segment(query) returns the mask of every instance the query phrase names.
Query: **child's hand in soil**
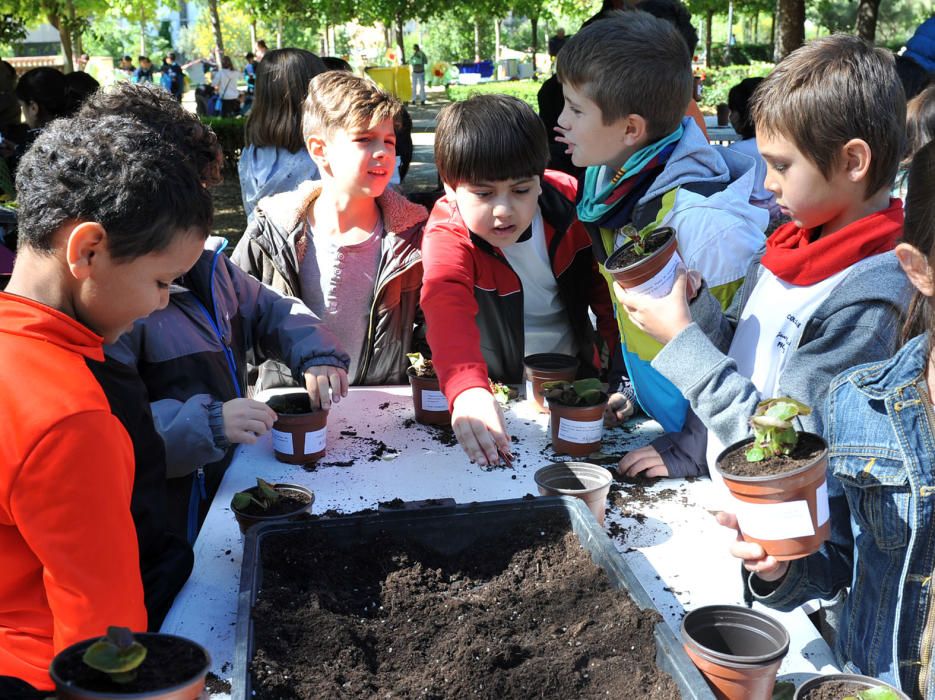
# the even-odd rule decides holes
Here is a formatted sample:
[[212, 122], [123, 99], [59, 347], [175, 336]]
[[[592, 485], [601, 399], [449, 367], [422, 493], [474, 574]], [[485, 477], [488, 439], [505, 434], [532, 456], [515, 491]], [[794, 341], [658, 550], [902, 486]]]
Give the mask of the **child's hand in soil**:
[[696, 271], [687, 271], [683, 265], [679, 265], [673, 287], [669, 294], [660, 298], [656, 298], [628, 291], [615, 282], [613, 288], [617, 298], [635, 325], [662, 344], [666, 344], [692, 322], [688, 303], [694, 296], [701, 285], [700, 273]]
[[224, 403], [222, 407], [223, 426], [225, 435], [228, 441], [233, 444], [241, 443], [252, 444], [256, 442], [257, 438], [269, 432], [278, 415], [266, 404], [255, 400], [244, 398], [237, 398]]
[[616, 392], [610, 395], [604, 413], [604, 423], [605, 427], [615, 427], [622, 424], [634, 414], [635, 408], [633, 401], [623, 394]]
[[777, 581], [785, 575], [790, 564], [786, 561], [778, 561], [772, 556], [766, 554], [761, 545], [743, 540], [735, 514], [720, 512], [716, 514], [717, 523], [737, 531], [737, 540], [731, 544], [730, 551], [733, 556], [743, 560], [743, 565], [746, 570], [754, 573], [764, 581], [771, 582]]
[[455, 398], [452, 408], [452, 424], [453, 430], [462, 448], [472, 461], [482, 466], [497, 464], [502, 460], [498, 450], [506, 454], [511, 453], [511, 440], [506, 430], [505, 423], [499, 403], [487, 389], [477, 387], [464, 390]]
[[348, 383], [347, 372], [343, 368], [327, 365], [310, 366], [304, 373], [306, 385], [313, 409], [319, 407], [324, 410], [330, 410], [332, 402], [338, 403], [342, 397], [348, 396]]
[[645, 446], [627, 453], [619, 462], [616, 469], [619, 474], [631, 478], [641, 477], [646, 478], [664, 477], [670, 474], [659, 452], [653, 446]]

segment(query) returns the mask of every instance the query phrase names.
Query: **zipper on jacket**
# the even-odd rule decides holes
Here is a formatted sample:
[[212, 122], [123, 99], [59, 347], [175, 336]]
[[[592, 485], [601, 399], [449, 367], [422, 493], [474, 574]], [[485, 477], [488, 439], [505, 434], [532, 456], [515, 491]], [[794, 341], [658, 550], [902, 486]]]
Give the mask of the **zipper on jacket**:
[[187, 527], [187, 538], [190, 545], [194, 545], [198, 532], [198, 521], [202, 502], [207, 501], [205, 472], [203, 467], [198, 467], [193, 476], [192, 486], [189, 503], [189, 507]]
[[211, 291], [211, 300], [214, 311], [213, 316], [199, 299], [193, 295], [192, 296], [207, 319], [219, 341], [222, 347], [237, 397], [243, 397], [243, 392], [241, 388], [236, 369], [236, 362], [230, 344], [224, 337], [219, 328], [215, 320], [218, 316], [216, 303], [214, 297], [214, 281], [218, 257], [223, 254], [223, 251], [226, 246], [226, 240], [215, 253], [212, 264], [209, 281], [209, 287]]
[[[927, 697], [926, 692], [929, 681], [929, 674], [932, 661], [932, 644], [935, 633], [935, 607], [932, 603], [932, 596], [931, 592], [932, 578], [930, 577], [927, 584], [929, 588], [928, 601], [928, 610], [921, 640], [920, 651], [921, 666], [918, 678], [919, 688], [919, 693], [923, 697]], [[928, 397], [925, 382], [916, 383], [916, 388], [923, 396], [922, 400], [928, 423], [930, 434], [935, 428], [935, 413]]]

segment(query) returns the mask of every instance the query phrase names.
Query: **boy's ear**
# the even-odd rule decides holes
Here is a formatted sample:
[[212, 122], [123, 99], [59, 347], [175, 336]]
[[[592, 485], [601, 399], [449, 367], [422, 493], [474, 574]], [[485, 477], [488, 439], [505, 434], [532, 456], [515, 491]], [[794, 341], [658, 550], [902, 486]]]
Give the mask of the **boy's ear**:
[[65, 235], [65, 245], [66, 261], [72, 276], [79, 280], [87, 279], [91, 274], [93, 265], [97, 263], [100, 258], [101, 253], [106, 251], [107, 241], [106, 231], [100, 223], [94, 222], [79, 222], [70, 228]]
[[622, 137], [626, 146], [641, 146], [646, 143], [648, 134], [648, 124], [645, 118], [638, 114], [633, 113], [621, 118], [620, 123], [622, 127]]
[[327, 165], [326, 154], [325, 156], [326, 144], [324, 139], [315, 135], [311, 135], [306, 140], [306, 148], [311, 158], [321, 167]]
[[862, 181], [868, 173], [872, 158], [872, 153], [870, 147], [867, 142], [861, 139], [851, 139], [842, 148], [842, 162], [847, 176], [850, 181], [856, 183]]
[[894, 250], [901, 267], [915, 288], [921, 293], [927, 297], [935, 296], [935, 281], [927, 257], [913, 245], [906, 243], [899, 243]]

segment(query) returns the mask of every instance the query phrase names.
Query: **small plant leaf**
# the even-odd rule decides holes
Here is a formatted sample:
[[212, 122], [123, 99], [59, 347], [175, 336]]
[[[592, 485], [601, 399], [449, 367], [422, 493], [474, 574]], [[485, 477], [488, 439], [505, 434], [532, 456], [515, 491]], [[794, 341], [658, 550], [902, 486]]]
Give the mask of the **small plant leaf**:
[[592, 389], [579, 394], [579, 397], [583, 405], [588, 406], [594, 406], [601, 402], [602, 398], [602, 392], [598, 389]]
[[543, 382], [541, 386], [543, 391], [548, 391], [556, 389], [563, 390], [569, 387], [570, 385], [567, 381], [557, 380], [552, 381]]
[[415, 353], [407, 353], [406, 356], [410, 363], [410, 365], [417, 368], [423, 364], [424, 359], [421, 353], [417, 352]]
[[257, 488], [261, 496], [261, 500], [267, 501], [267, 506], [276, 503], [279, 499], [281, 494], [270, 484], [261, 478], [257, 477]]
[[765, 428], [771, 428], [784, 429], [790, 427], [791, 423], [787, 420], [778, 418], [768, 415], [760, 415], [751, 418], [751, 423], [755, 426], [759, 426]]
[[782, 681], [775, 684], [771, 700], [793, 700], [796, 687], [794, 683], [787, 681]]
[[133, 638], [132, 632], [126, 628], [109, 627], [108, 636], [100, 639], [89, 646], [81, 659], [87, 666], [108, 674], [115, 683], [126, 683], [132, 681], [136, 676], [136, 670], [146, 657], [147, 649]]
[[753, 446], [746, 451], [745, 456], [748, 462], [757, 462], [765, 460], [765, 452], [761, 447], [757, 446]]
[[580, 396], [584, 396], [585, 393], [595, 390], [600, 392], [603, 386], [599, 379], [595, 378], [588, 378], [575, 381], [572, 386], [575, 392]]
[[233, 497], [231, 502], [232, 508], [242, 511], [246, 509], [252, 503], [256, 503], [260, 505], [252, 496], [252, 495], [246, 492], [238, 492]]
[[889, 688], [883, 687], [875, 687], [873, 688], [865, 689], [858, 692], [857, 695], [858, 700], [898, 700], [899, 697], [895, 691]]

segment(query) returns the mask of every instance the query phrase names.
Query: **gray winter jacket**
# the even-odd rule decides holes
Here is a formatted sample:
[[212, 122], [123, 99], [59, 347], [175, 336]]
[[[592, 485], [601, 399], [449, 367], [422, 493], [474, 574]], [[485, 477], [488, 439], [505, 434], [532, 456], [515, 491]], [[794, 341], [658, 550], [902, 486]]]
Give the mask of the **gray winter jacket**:
[[[764, 269], [759, 263], [765, 248], [758, 253], [726, 313], [704, 287], [690, 306], [693, 322], [665, 346], [651, 364], [682, 391], [692, 408], [682, 431], [664, 435], [651, 442], [663, 458], [671, 476], [679, 477], [706, 473], [707, 426], [726, 447], [751, 435], [747, 422], [761, 398], [752, 382], [738, 372], [734, 360], [726, 355], [742, 311]], [[911, 287], [892, 252], [858, 261], [844, 280], [812, 314], [781, 376], [778, 394], [796, 398], [813, 408], [811, 415], [799, 418], [800, 429], [822, 435], [822, 410], [831, 380], [839, 373], [862, 363], [888, 358], [893, 354], [902, 320], [910, 298]]]

